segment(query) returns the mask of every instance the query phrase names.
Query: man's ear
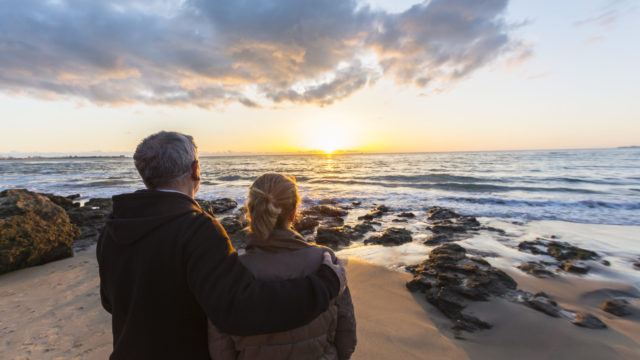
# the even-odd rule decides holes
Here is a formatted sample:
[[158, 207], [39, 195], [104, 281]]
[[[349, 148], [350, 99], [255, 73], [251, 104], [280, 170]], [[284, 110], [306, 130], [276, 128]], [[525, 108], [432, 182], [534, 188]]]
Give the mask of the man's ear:
[[192, 163], [191, 174], [191, 176], [194, 181], [200, 181], [201, 177], [200, 176], [200, 169], [199, 162], [200, 161], [196, 160]]

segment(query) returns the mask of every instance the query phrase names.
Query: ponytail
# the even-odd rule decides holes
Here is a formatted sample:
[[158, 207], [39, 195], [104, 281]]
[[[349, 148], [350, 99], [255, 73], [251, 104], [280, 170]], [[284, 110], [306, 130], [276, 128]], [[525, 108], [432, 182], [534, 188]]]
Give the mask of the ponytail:
[[276, 228], [281, 227], [288, 223], [297, 208], [300, 199], [297, 190], [297, 185], [294, 177], [273, 173], [269, 173], [261, 176], [254, 182], [250, 188], [246, 205], [246, 211], [250, 232], [262, 240], [266, 240]]

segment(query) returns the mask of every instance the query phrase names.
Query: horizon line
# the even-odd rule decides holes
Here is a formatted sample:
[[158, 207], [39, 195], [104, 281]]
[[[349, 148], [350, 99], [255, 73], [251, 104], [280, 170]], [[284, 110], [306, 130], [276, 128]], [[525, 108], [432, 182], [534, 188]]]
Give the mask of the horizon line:
[[[302, 156], [306, 155], [319, 156], [365, 155], [387, 155], [420, 154], [455, 153], [512, 152], [545, 151], [569, 151], [592, 150], [633, 149], [640, 147], [636, 145], [630, 145], [628, 146], [598, 147], [555, 148], [504, 149], [482, 150], [445, 150], [423, 151], [383, 151], [379, 152], [373, 151], [343, 150], [339, 150], [329, 153], [319, 150], [315, 150], [292, 152], [283, 151], [281, 152], [247, 152], [237, 151], [203, 152], [198, 156], [203, 158], [212, 157], [231, 157], [254, 156]], [[132, 158], [132, 152], [90, 151], [66, 152], [33, 152], [11, 151], [9, 152], [0, 152], [0, 160], [7, 160], [36, 159], [40, 158], [55, 159], [80, 158]]]

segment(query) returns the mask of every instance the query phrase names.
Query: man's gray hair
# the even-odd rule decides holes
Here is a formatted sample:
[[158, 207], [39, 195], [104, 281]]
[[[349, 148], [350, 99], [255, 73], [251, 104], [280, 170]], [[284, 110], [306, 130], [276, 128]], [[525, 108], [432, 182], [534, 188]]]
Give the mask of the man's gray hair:
[[174, 132], [161, 131], [146, 138], [138, 145], [133, 157], [135, 165], [145, 184], [148, 188], [153, 189], [171, 184], [190, 173], [192, 169], [193, 162], [197, 160], [197, 149], [192, 136]]

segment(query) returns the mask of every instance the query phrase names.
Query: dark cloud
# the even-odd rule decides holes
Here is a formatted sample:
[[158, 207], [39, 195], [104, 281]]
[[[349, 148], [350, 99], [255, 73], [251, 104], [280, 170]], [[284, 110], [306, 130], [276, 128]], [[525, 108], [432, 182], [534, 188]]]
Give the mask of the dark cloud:
[[198, 0], [104, 1], [69, 0], [5, 0], [0, 11], [0, 91], [41, 96], [69, 96], [83, 98], [98, 103], [194, 104], [205, 107], [234, 102], [252, 106], [283, 102], [327, 104], [346, 97], [382, 76], [387, 76], [402, 84], [409, 83], [422, 87], [449, 85], [513, 48], [508, 26], [502, 19], [508, 0], [434, 0], [415, 5], [403, 13], [395, 14], [372, 10], [354, 0], [245, 0], [223, 1]]

